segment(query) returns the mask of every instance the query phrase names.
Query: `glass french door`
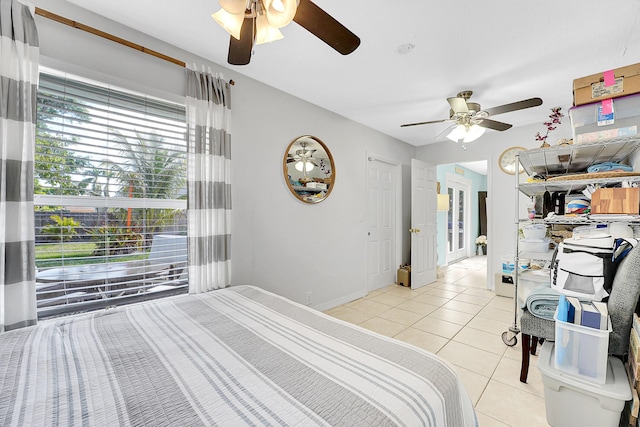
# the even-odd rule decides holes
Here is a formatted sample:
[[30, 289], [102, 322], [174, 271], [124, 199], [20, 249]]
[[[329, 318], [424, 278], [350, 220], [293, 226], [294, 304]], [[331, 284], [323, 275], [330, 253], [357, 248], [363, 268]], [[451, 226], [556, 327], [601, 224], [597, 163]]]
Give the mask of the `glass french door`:
[[449, 197], [449, 208], [447, 214], [447, 263], [450, 264], [464, 258], [469, 257], [469, 247], [470, 243], [469, 234], [469, 216], [470, 206], [469, 185], [463, 182], [451, 181], [447, 180], [447, 190]]

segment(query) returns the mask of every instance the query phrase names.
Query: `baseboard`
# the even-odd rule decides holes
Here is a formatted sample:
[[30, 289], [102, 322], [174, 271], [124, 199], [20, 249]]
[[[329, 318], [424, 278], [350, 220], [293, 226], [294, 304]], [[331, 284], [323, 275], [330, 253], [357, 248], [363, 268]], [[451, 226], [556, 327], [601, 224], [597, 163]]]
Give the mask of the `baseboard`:
[[330, 309], [366, 296], [368, 294], [366, 290], [362, 290], [345, 296], [316, 305], [312, 306], [313, 309], [320, 311], [325, 311]]

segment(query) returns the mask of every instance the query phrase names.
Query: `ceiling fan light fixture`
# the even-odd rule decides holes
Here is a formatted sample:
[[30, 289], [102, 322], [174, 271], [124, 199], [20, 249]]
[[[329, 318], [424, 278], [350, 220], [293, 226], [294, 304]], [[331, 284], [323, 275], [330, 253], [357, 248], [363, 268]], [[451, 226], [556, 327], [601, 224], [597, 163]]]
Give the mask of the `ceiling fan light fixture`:
[[296, 171], [297, 170], [301, 172], [309, 172], [313, 170], [315, 166], [310, 162], [306, 162], [300, 161], [295, 164]]
[[464, 138], [463, 142], [471, 142], [477, 139], [483, 135], [486, 129], [476, 124], [474, 124], [468, 129]]
[[219, 0], [220, 6], [226, 11], [231, 14], [243, 14], [247, 8], [247, 0]]
[[289, 24], [293, 19], [297, 10], [297, 0], [262, 0], [264, 5], [266, 18], [271, 25], [277, 28], [281, 28]]
[[230, 13], [223, 8], [217, 12], [211, 15], [214, 20], [226, 31], [237, 40], [240, 40], [240, 35], [242, 26], [244, 19], [244, 13], [236, 14]]
[[463, 139], [465, 135], [466, 131], [465, 126], [461, 124], [457, 125], [456, 125], [446, 137], [452, 141], [457, 142]]
[[462, 142], [466, 143], [474, 141], [484, 134], [486, 129], [476, 124], [470, 126], [462, 124], [455, 126], [454, 128], [446, 137], [452, 141], [457, 142]]
[[259, 15], [256, 19], [256, 44], [258, 45], [279, 40], [284, 38], [283, 34], [279, 30], [278, 28], [271, 25], [265, 15]]

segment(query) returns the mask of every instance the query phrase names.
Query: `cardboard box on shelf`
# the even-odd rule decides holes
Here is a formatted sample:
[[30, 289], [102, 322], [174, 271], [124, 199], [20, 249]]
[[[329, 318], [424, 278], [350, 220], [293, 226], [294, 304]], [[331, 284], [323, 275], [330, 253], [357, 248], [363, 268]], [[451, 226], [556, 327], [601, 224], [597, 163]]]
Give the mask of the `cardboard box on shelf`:
[[573, 82], [574, 106], [582, 105], [599, 101], [606, 99], [615, 98], [632, 94], [640, 93], [640, 63], [624, 66], [613, 70], [614, 84], [609, 86], [605, 86], [605, 71], [576, 79]]
[[409, 265], [401, 265], [397, 271], [397, 284], [400, 285], [407, 287], [410, 287], [411, 285], [410, 275], [411, 271], [411, 266]]
[[629, 214], [636, 215], [640, 213], [640, 188], [599, 188], [592, 194], [591, 207], [592, 214]]

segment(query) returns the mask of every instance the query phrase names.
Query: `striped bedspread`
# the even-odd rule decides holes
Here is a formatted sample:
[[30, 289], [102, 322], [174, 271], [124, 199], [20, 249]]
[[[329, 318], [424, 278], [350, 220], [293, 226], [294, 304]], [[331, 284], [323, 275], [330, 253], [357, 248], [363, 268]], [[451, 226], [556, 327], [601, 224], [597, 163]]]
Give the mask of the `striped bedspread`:
[[37, 326], [0, 334], [0, 426], [56, 426], [60, 425], [117, 426], [273, 425], [292, 426], [324, 425], [363, 426], [405, 425], [410, 426], [476, 426], [477, 422], [471, 403], [453, 369], [435, 355], [358, 328], [251, 286], [239, 286], [203, 294], [179, 296], [83, 315], [42, 322]]

